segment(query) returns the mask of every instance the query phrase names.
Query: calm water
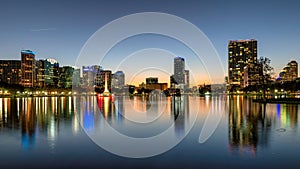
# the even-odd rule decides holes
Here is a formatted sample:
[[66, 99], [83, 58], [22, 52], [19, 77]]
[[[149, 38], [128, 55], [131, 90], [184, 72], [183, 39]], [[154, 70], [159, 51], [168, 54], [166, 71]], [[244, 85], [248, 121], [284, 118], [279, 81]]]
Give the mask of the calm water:
[[[0, 168], [141, 168], [279, 168], [297, 168], [300, 164], [299, 158], [300, 154], [299, 111], [299, 106], [291, 104], [270, 104], [264, 105], [252, 102], [250, 98], [238, 96], [234, 97], [200, 97], [184, 96], [174, 99], [169, 97], [162, 101], [158, 98], [126, 97], [117, 97], [113, 99], [105, 98], [99, 98], [95, 96], [81, 97], [60, 97], [0, 98]], [[170, 139], [179, 141], [184, 138], [180, 143], [169, 151], [154, 157], [137, 159], [121, 157], [110, 153], [101, 148], [88, 136], [89, 132], [96, 132], [104, 128], [105, 121], [117, 131], [125, 135], [138, 138], [145, 138], [162, 133], [174, 124]], [[205, 142], [200, 144], [198, 140], [205, 120], [210, 111], [220, 112], [225, 109], [221, 120], [212, 136]], [[122, 146], [122, 140], [112, 140], [111, 145]], [[143, 120], [150, 123], [137, 124], [134, 120]], [[193, 119], [197, 114], [197, 118], [193, 126]], [[132, 151], [128, 148], [124, 147], [124, 151]], [[143, 113], [146, 109], [151, 111]]]

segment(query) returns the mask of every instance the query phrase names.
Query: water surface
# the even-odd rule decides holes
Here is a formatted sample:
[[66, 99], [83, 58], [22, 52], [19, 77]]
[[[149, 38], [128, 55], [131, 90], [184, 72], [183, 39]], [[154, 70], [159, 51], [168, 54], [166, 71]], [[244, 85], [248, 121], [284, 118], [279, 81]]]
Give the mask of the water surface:
[[[131, 97], [101, 98], [93, 96], [68, 97], [39, 97], [17, 98], [0, 98], [0, 168], [129, 168], [250, 168], [297, 168], [300, 164], [299, 160], [300, 150], [300, 136], [298, 122], [299, 106], [295, 104], [261, 104], [252, 102], [252, 99], [240, 96], [224, 97], [204, 97], [184, 96], [174, 99], [169, 97], [161, 104], [153, 104], [161, 102], [156, 98]], [[97, 131], [103, 124], [105, 119], [116, 131], [129, 136], [139, 138], [145, 138], [162, 133], [174, 124], [173, 139], [179, 139], [184, 138], [180, 143], [169, 151], [154, 157], [135, 159], [117, 156], [106, 151], [93, 142], [88, 136], [86, 131]], [[199, 136], [205, 120], [211, 110], [216, 111], [225, 110], [219, 125], [212, 136], [205, 143], [199, 144]], [[152, 122], [141, 125], [134, 122], [135, 116]], [[188, 130], [192, 124], [195, 113], [198, 117], [189, 133]], [[122, 145], [122, 140], [113, 140], [113, 144], [117, 146]], [[132, 109], [140, 111], [141, 114], [132, 113]], [[145, 110], [152, 110], [145, 114]], [[125, 147], [125, 151], [131, 151]]]

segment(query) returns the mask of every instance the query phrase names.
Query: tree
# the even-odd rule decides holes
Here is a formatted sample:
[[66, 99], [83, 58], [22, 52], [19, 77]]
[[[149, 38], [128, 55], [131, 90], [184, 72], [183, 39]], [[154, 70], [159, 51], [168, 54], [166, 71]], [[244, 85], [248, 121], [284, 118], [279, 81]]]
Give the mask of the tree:
[[271, 76], [273, 73], [274, 69], [270, 64], [271, 60], [269, 58], [265, 57], [264, 58], [263, 56], [259, 58], [258, 63], [260, 66], [260, 70], [261, 68], [260, 73], [261, 76], [260, 81], [262, 82], [260, 82], [262, 86], [263, 94], [263, 100], [265, 100], [266, 96], [266, 92], [267, 88], [266, 87], [271, 81]]

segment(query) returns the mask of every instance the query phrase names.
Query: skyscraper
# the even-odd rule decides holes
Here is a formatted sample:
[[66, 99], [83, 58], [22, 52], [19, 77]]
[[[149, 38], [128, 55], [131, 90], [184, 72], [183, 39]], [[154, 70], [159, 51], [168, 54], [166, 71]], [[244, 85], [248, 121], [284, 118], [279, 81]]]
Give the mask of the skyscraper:
[[58, 86], [59, 76], [59, 65], [58, 61], [54, 60], [56, 59], [49, 58], [47, 59], [46, 59], [44, 63], [45, 65], [44, 64], [46, 78], [45, 80], [46, 86], [53, 86], [57, 87]]
[[[228, 79], [229, 85], [236, 85], [240, 87], [245, 87], [244, 76], [244, 71], [245, 67], [249, 65], [253, 65], [254, 67], [258, 66], [257, 63], [257, 41], [253, 39], [249, 40], [245, 40], [229, 41], [228, 48]], [[256, 69], [251, 69], [249, 68], [247, 73], [248, 77], [247, 80], [249, 80], [254, 81], [251, 79], [253, 76], [253, 74], [257, 74], [259, 72], [251, 72], [251, 70], [258, 70]]]
[[64, 66], [59, 68], [59, 81], [58, 85], [59, 87], [68, 88], [72, 86], [72, 82], [73, 78], [74, 68], [70, 66]]
[[21, 53], [21, 69], [22, 73], [21, 84], [25, 87], [33, 87], [35, 84], [35, 53], [29, 50], [22, 50]]
[[101, 71], [99, 70], [103, 69], [98, 65], [94, 65], [92, 66], [82, 66], [83, 76], [83, 86], [87, 87], [88, 86], [90, 87], [95, 85], [96, 83], [100, 83], [98, 82], [97, 81], [96, 75]]
[[123, 71], [119, 71], [115, 72], [112, 76], [112, 88], [120, 89], [124, 87], [125, 83], [125, 75]]
[[184, 84], [185, 80], [185, 62], [184, 58], [180, 57], [175, 57], [174, 60], [174, 80], [175, 80], [177, 84]]
[[41, 87], [52, 86], [56, 87], [58, 86], [59, 76], [59, 63], [54, 59], [49, 59], [49, 58], [45, 60], [42, 59], [35, 62], [36, 68], [35, 72], [36, 76], [36, 81], [35, 86]]

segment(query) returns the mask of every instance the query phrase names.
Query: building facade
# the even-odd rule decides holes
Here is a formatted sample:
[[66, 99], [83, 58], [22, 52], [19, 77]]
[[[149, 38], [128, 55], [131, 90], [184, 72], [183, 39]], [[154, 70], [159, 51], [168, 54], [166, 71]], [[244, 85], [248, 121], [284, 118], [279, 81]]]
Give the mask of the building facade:
[[190, 82], [189, 70], [186, 70], [184, 71], [185, 75], [184, 73], [185, 77], [184, 79], [185, 81], [185, 87], [186, 91], [188, 88], [189, 90]]
[[58, 61], [54, 60], [56, 59], [49, 58], [47, 59], [46, 59], [44, 63], [45, 73], [45, 82], [46, 86], [53, 86], [57, 87], [58, 86], [59, 76], [59, 65]]
[[229, 86], [234, 85], [238, 86], [242, 88], [245, 87], [245, 68], [248, 69], [247, 76], [247, 81], [251, 81], [252, 84], [255, 80], [253, 75], [257, 73], [256, 71], [252, 72], [252, 70], [255, 70], [254, 67], [259, 66], [257, 60], [257, 41], [253, 39], [250, 40], [243, 40], [229, 41], [228, 48], [228, 80]]
[[158, 78], [156, 77], [149, 77], [147, 78], [146, 79], [146, 84], [154, 84], [158, 83]]
[[112, 88], [117, 89], [122, 89], [124, 87], [125, 83], [125, 75], [123, 71], [119, 71], [115, 72], [112, 76]]
[[21, 61], [17, 60], [0, 60], [0, 81], [5, 83], [12, 84], [21, 84], [22, 73], [21, 68]]
[[103, 69], [98, 65], [93, 65], [91, 66], [82, 66], [83, 83], [83, 86], [88, 87], [90, 87], [100, 83], [100, 82], [96, 80], [100, 80], [96, 78], [97, 74]]
[[59, 81], [58, 86], [64, 88], [68, 88], [72, 87], [73, 78], [74, 68], [70, 66], [64, 66], [59, 68]]
[[248, 64], [244, 67], [244, 82], [243, 87], [252, 86], [250, 85], [255, 85], [259, 84], [262, 77], [262, 72], [263, 74], [262, 70], [263, 72], [261, 65], [257, 64], [250, 63]]
[[[104, 91], [105, 87], [105, 79], [108, 79], [107, 80], [107, 89], [111, 92], [112, 76], [112, 72], [109, 70], [103, 70], [99, 71], [96, 75], [95, 82], [96, 80], [95, 86], [96, 84], [96, 88], [98, 88], [100, 93], [102, 93]], [[104, 77], [106, 76], [106, 78]]]
[[21, 70], [22, 74], [21, 79], [21, 84], [25, 87], [33, 87], [35, 84], [35, 79], [36, 76], [35, 71], [35, 54], [33, 51], [27, 50], [22, 50], [21, 53]]
[[42, 88], [46, 86], [45, 81], [46, 77], [45, 72], [45, 60], [37, 60], [35, 64], [36, 64], [36, 86]]
[[175, 57], [174, 60], [174, 81], [178, 84], [184, 84], [185, 80], [185, 62], [184, 58], [180, 57]]
[[283, 68], [279, 74], [279, 78], [278, 76], [277, 80], [284, 81], [292, 81], [296, 79], [297, 77], [298, 79], [298, 63], [295, 61], [293, 60], [291, 61]]

